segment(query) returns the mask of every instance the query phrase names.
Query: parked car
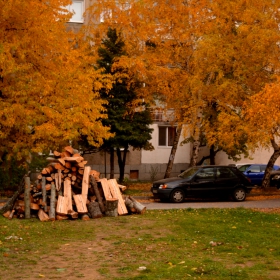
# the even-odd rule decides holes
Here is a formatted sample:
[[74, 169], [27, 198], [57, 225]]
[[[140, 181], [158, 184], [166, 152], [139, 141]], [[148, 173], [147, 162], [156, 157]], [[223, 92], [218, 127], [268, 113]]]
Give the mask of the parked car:
[[253, 187], [251, 184], [249, 179], [245, 177], [243, 173], [239, 171], [236, 167], [230, 166], [213, 166], [197, 166], [188, 169], [176, 177], [161, 180], [153, 182], [151, 190], [153, 194], [154, 198], [158, 198], [162, 201], [168, 200], [175, 203], [179, 203], [184, 201], [186, 197], [215, 197], [222, 196], [233, 197], [235, 201], [242, 201], [246, 199], [246, 194], [250, 192]]
[[[246, 177], [250, 178], [252, 184], [255, 185], [261, 185], [263, 177], [264, 177], [265, 170], [267, 165], [265, 164], [246, 164], [238, 167], [238, 168]], [[273, 168], [273, 170], [277, 170], [280, 168], [278, 165], [274, 165]]]

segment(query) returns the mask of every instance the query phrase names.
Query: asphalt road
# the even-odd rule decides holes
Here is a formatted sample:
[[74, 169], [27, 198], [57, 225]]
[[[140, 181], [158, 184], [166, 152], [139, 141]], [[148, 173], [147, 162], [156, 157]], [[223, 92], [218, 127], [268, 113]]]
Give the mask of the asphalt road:
[[151, 210], [160, 209], [164, 210], [173, 209], [196, 208], [194, 209], [203, 208], [236, 208], [240, 207], [247, 208], [280, 208], [280, 199], [270, 199], [272, 200], [267, 199], [269, 200], [251, 201], [236, 202], [230, 201], [197, 201], [199, 202], [188, 201], [181, 203], [167, 203], [159, 202], [143, 203], [141, 204], [145, 205], [147, 210]]

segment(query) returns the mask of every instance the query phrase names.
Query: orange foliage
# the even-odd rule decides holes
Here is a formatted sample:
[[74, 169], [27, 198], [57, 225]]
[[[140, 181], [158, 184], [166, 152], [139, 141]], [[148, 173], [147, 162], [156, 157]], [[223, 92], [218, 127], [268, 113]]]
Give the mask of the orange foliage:
[[[279, 69], [279, 47], [280, 37], [279, 26], [280, 20], [279, 8], [280, 0], [249, 1], [245, 0], [208, 0], [196, 1], [160, 0], [126, 1], [100, 0], [88, 11], [91, 21], [87, 28], [88, 33], [93, 34], [92, 40], [98, 43], [101, 39], [109, 26], [116, 28], [121, 31], [126, 41], [127, 51], [129, 59], [124, 58], [118, 62], [128, 65], [132, 74], [144, 82], [146, 86], [141, 90], [140, 95], [152, 100], [155, 94], [159, 95], [169, 108], [174, 108], [177, 122], [183, 124], [187, 124], [190, 134], [200, 128], [206, 137], [207, 143], [233, 154], [240, 152], [245, 146], [246, 139], [244, 135], [251, 132], [245, 128], [246, 123], [242, 121], [242, 111], [246, 100], [261, 91], [266, 83], [271, 83], [274, 79], [275, 69]], [[98, 20], [102, 18], [102, 24], [95, 26]], [[201, 117], [198, 121], [197, 116]]]
[[11, 155], [17, 155], [19, 159], [23, 156], [28, 156], [30, 151], [42, 151], [46, 149], [55, 148], [65, 143], [79, 139], [81, 134], [88, 136], [89, 142], [97, 146], [101, 144], [104, 138], [109, 136], [107, 131], [97, 119], [101, 116], [102, 102], [98, 92], [101, 87], [110, 87], [111, 83], [110, 78], [100, 74], [93, 69], [94, 57], [86, 44], [79, 35], [66, 32], [66, 23], [71, 16], [62, 8], [69, 4], [71, 0], [50, 0], [46, 1], [28, 0], [24, 1], [14, 0], [0, 1], [0, 140], [1, 144], [0, 152], [7, 152]]

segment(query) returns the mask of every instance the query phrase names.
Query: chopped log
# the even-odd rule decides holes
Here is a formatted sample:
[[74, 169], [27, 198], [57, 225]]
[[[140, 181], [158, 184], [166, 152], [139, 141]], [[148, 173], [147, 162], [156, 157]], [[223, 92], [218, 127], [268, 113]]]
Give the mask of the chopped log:
[[56, 213], [60, 215], [66, 215], [68, 214], [67, 205], [67, 199], [63, 196], [60, 195], [59, 194], [57, 203], [56, 208]]
[[66, 174], [68, 174], [70, 171], [70, 169], [66, 168], [62, 171], [62, 172]]
[[63, 158], [59, 158], [58, 160], [61, 165], [64, 166], [65, 164], [65, 160]]
[[77, 152], [74, 153], [72, 157], [80, 157], [81, 156], [79, 152], [76, 150]]
[[12, 211], [10, 210], [9, 210], [4, 213], [3, 214], [4, 217], [7, 218], [9, 217]]
[[95, 178], [91, 175], [90, 176], [90, 183], [94, 190], [98, 202], [102, 213], [106, 212], [105, 211], [105, 207], [103, 203], [103, 200], [100, 194]]
[[103, 216], [98, 202], [91, 201], [88, 205], [88, 211], [93, 219], [100, 218]]
[[15, 209], [13, 209], [10, 213], [8, 217], [8, 218], [10, 221], [13, 217], [15, 213]]
[[78, 173], [81, 175], [83, 175], [84, 171], [84, 169], [80, 168], [79, 170], [78, 168]]
[[65, 167], [69, 169], [73, 168], [72, 167], [72, 166], [71, 162], [67, 161], [65, 161]]
[[48, 165], [45, 169], [47, 172], [47, 174], [51, 174], [54, 170], [54, 167], [52, 165]]
[[25, 218], [28, 219], [30, 218], [30, 177], [25, 177], [25, 188], [24, 195], [25, 211]]
[[50, 176], [46, 177], [45, 177], [48, 182], [52, 182], [53, 180], [54, 179]]
[[43, 174], [39, 174], [37, 177], [38, 180], [41, 180], [43, 176], [41, 175]]
[[126, 190], [128, 188], [126, 186], [118, 184], [118, 186], [122, 192]]
[[63, 170], [66, 168], [59, 162], [55, 164], [54, 168], [58, 170]]
[[77, 167], [84, 168], [87, 163], [87, 161], [81, 161], [83, 162], [79, 162], [77, 165], [79, 166]]
[[133, 201], [128, 197], [127, 198], [126, 196], [125, 201], [126, 206], [130, 213], [136, 213], [137, 211], [134, 207]]
[[72, 156], [74, 157], [68, 156], [70, 157], [64, 157], [63, 160], [66, 161], [77, 163], [84, 161], [84, 158], [81, 156], [76, 157]]
[[89, 175], [91, 168], [90, 166], [86, 166], [84, 172], [82, 184], [82, 195], [85, 202], [86, 204], [88, 192], [89, 186]]
[[119, 203], [118, 199], [115, 199], [114, 198], [106, 200], [105, 205], [105, 215], [107, 216], [114, 217], [118, 216], [118, 201]]
[[54, 151], [53, 153], [55, 157], [60, 157], [61, 153], [57, 151]]
[[89, 216], [86, 214], [85, 214], [81, 216], [81, 219], [85, 221], [86, 221], [90, 220]]
[[65, 215], [64, 216], [62, 215], [57, 214], [55, 217], [56, 220], [65, 220], [69, 219], [69, 217]]
[[83, 199], [82, 195], [73, 195], [74, 200], [76, 205], [77, 211], [79, 214], [83, 214], [88, 213], [88, 211], [85, 201]]
[[49, 174], [46, 168], [42, 168], [44, 169], [41, 171], [41, 175], [42, 174], [44, 175]]
[[74, 149], [70, 146], [66, 146], [64, 149], [64, 150], [72, 155], [73, 155], [73, 153]]
[[16, 200], [20, 197], [24, 198], [25, 186], [25, 179], [28, 175], [29, 177], [30, 172], [28, 172], [28, 173], [24, 175], [19, 185], [17, 190], [15, 192], [12, 197], [8, 199], [4, 206], [1, 208], [0, 209], [0, 213], [2, 214], [8, 211], [8, 210], [12, 210], [14, 206]]
[[34, 203], [30, 203], [30, 209], [35, 210], [39, 210], [40, 208], [38, 204]]
[[78, 217], [78, 213], [73, 210], [69, 212], [68, 210], [68, 215], [73, 219], [77, 219]]
[[51, 194], [50, 205], [49, 216], [50, 220], [55, 220], [55, 211], [56, 195], [56, 191], [54, 183], [52, 183], [51, 186]]
[[71, 154], [69, 152], [65, 151], [61, 152], [60, 158], [61, 157], [62, 158], [71, 157]]
[[96, 181], [99, 181], [100, 179], [100, 172], [99, 172], [95, 170], [91, 170], [90, 175], [93, 175]]
[[129, 198], [133, 203], [134, 208], [135, 208], [137, 213], [142, 214], [144, 214], [145, 210], [146, 212], [146, 207], [142, 204], [135, 200], [133, 197], [129, 196]]
[[45, 188], [46, 186], [46, 191], [50, 191], [51, 189], [51, 184], [46, 184]]
[[77, 167], [76, 166], [72, 166], [71, 169], [72, 172], [76, 172], [77, 171]]
[[49, 221], [49, 216], [45, 213], [43, 209], [39, 209], [38, 213], [38, 217], [40, 221]]

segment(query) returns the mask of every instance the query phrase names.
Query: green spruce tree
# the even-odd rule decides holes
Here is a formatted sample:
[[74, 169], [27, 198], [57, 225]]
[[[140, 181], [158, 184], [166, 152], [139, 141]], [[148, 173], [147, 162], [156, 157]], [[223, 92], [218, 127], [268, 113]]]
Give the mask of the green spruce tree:
[[[148, 105], [144, 101], [137, 104], [137, 108], [131, 106], [133, 105], [138, 98], [137, 93], [137, 89], [143, 85], [131, 77], [128, 78], [116, 79], [111, 90], [109, 92], [105, 89], [101, 91], [101, 97], [109, 102], [103, 107], [107, 110], [108, 118], [103, 120], [103, 125], [110, 127], [110, 130], [115, 136], [105, 140], [103, 146], [105, 150], [110, 151], [110, 163], [111, 169], [110, 174], [110, 178], [114, 178], [114, 151], [116, 151], [120, 175], [119, 180], [121, 183], [124, 178], [124, 173], [127, 153], [130, 145], [134, 149], [150, 149], [151, 145], [147, 142], [151, 139], [152, 130], [149, 126], [152, 122]], [[113, 70], [113, 65], [121, 56], [125, 56], [125, 43], [115, 29], [108, 28], [107, 38], [103, 39], [102, 44], [98, 50], [99, 57], [98, 64], [98, 68], [104, 68], [104, 73], [116, 76], [125, 73], [126, 69], [117, 68], [117, 70]]]

